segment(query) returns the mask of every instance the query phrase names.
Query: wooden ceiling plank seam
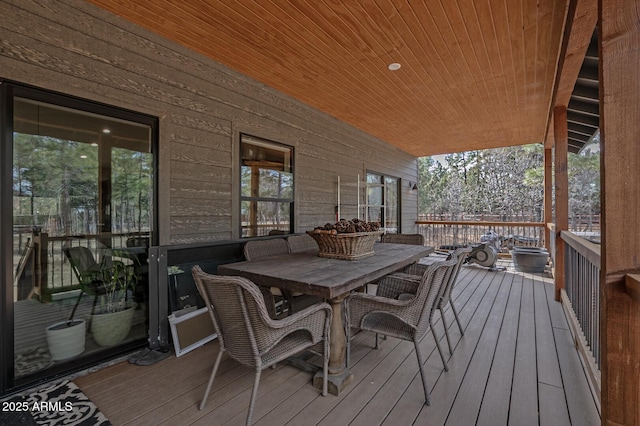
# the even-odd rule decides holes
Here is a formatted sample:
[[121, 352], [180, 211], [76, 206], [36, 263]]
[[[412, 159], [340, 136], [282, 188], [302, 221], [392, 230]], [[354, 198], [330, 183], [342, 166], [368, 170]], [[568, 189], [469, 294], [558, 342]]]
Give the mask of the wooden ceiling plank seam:
[[479, 128], [472, 128], [474, 134], [485, 133], [482, 128], [486, 128], [486, 123], [490, 121], [492, 116], [501, 113], [494, 103], [494, 98], [487, 84], [488, 79], [485, 73], [485, 69], [480, 63], [478, 52], [480, 49], [476, 44], [480, 37], [472, 36], [468, 27], [473, 24], [473, 20], [465, 16], [461, 9], [460, 2], [456, 0], [455, 2], [449, 3], [450, 9], [447, 13], [450, 24], [453, 28], [457, 27], [464, 31], [464, 43], [458, 43], [462, 56], [469, 59], [467, 63], [469, 71], [472, 76], [472, 86], [477, 92], [477, 97], [484, 99], [485, 103], [490, 105], [482, 113], [481, 120], [484, 125]]
[[[371, 30], [366, 28], [377, 24], [380, 34], [385, 34], [390, 32], [380, 27], [379, 20], [387, 18], [383, 16], [378, 16], [376, 20], [372, 15], [371, 18], [371, 23], [363, 22], [362, 20], [358, 20], [357, 16], [349, 9], [350, 5], [354, 7], [355, 3], [347, 2], [343, 4], [347, 8], [347, 12], [350, 12], [350, 16], [353, 21], [358, 21], [363, 28], [363, 31], [368, 32], [369, 36], [373, 43], [379, 43], [379, 38], [374, 35]], [[428, 105], [423, 102], [421, 98], [416, 98], [432, 115], [438, 112], [432, 105]], [[401, 92], [410, 94], [412, 91], [402, 90], [402, 87], [397, 82], [396, 78], [390, 78], [389, 81], [392, 81], [395, 87]], [[382, 59], [381, 55], [378, 57], [381, 69], [386, 69], [388, 63]], [[364, 15], [369, 15], [373, 7], [370, 3], [367, 10], [361, 9], [364, 13]], [[415, 70], [405, 66], [405, 70], [396, 72], [415, 73]], [[385, 50], [384, 46], [380, 45], [381, 51]], [[346, 19], [345, 14], [340, 18]], [[398, 50], [394, 45], [393, 49], [394, 50]], [[395, 73], [390, 75], [393, 77]]]
[[452, 23], [442, 2], [438, 2], [438, 4], [431, 7], [427, 6], [428, 13], [432, 16], [438, 34], [441, 38], [448, 55], [456, 65], [459, 71], [459, 78], [456, 85], [460, 94], [459, 98], [455, 100], [461, 113], [451, 118], [455, 119], [455, 126], [452, 126], [458, 134], [467, 134], [466, 138], [469, 139], [471, 134], [479, 140], [487, 135], [481, 134], [474, 127], [481, 123], [484, 112], [479, 112], [476, 110], [471, 110], [471, 104], [469, 90], [477, 87], [477, 83], [474, 77], [469, 63], [466, 57], [460, 57], [461, 50], [460, 47], [461, 42], [455, 35]]
[[[497, 101], [502, 112], [502, 122], [506, 124], [511, 122], [510, 105], [506, 99], [512, 99], [508, 84], [505, 75], [505, 68], [503, 59], [500, 51], [497, 31], [490, 0], [485, 0], [484, 3], [474, 2], [474, 7], [477, 23], [480, 29], [485, 47], [485, 52], [488, 60], [492, 67], [496, 90], [504, 95], [497, 97]], [[479, 3], [483, 7], [476, 7]]]
[[[538, 32], [540, 28], [540, 23], [538, 22], [540, 10], [538, 6], [538, 0], [524, 0], [525, 4], [523, 11], [523, 36], [524, 40], [525, 80], [526, 100], [524, 105], [525, 115], [530, 121], [539, 112], [536, 106], [540, 104], [540, 100], [537, 95], [537, 87], [538, 67], [536, 66], [538, 59], [537, 54], [538, 50]], [[530, 131], [530, 127], [525, 125], [525, 130]]]
[[[431, 79], [431, 85], [423, 79], [416, 69], [415, 65], [417, 61], [412, 60], [402, 52], [407, 50], [413, 55], [413, 45], [409, 45], [406, 36], [395, 50], [396, 54], [387, 53], [389, 60], [384, 60], [380, 58], [381, 67], [385, 67], [391, 62], [399, 62], [404, 65], [404, 68], [392, 73], [392, 78], [399, 73], [414, 75], [408, 86], [405, 82], [403, 85], [405, 93], [412, 94], [407, 98], [414, 97], [425, 107], [425, 112], [434, 115], [441, 113], [441, 109], [424, 102], [424, 96], [416, 96], [415, 92], [409, 85], [421, 88], [420, 95], [426, 90], [430, 93], [432, 98], [442, 98], [433, 91], [438, 89]], [[354, 3], [345, 3], [351, 14], [353, 19], [362, 23], [369, 32], [372, 39], [376, 39], [373, 33], [375, 25], [381, 34], [392, 32], [390, 29], [396, 32], [396, 27], [390, 19], [388, 15], [382, 11], [376, 3], [368, 5], [367, 9], [359, 9], [371, 18], [369, 23], [358, 20], [357, 10], [353, 9]], [[371, 15], [374, 7], [380, 12], [375, 16]], [[381, 26], [384, 21], [389, 23], [387, 30]], [[408, 35], [412, 33], [406, 28]], [[402, 60], [393, 60], [394, 57]], [[446, 103], [439, 105], [445, 107]], [[412, 47], [407, 49], [408, 45]]]
[[[515, 106], [519, 105], [520, 99], [517, 83], [515, 76], [515, 68], [510, 31], [509, 17], [507, 11], [504, 1], [496, 1], [494, 6], [492, 6], [493, 1], [489, 0], [488, 4], [491, 11], [492, 23], [497, 45], [500, 52], [502, 47], [507, 55], [504, 59], [501, 54], [502, 72], [508, 97]], [[508, 113], [509, 115], [508, 125], [512, 128], [516, 128], [517, 110], [510, 105]], [[510, 68], [512, 72], [508, 72]]]
[[[299, 16], [294, 18], [290, 15], [286, 15], [292, 18], [287, 21], [281, 21], [281, 25], [287, 27], [291, 27], [290, 22], [298, 22], [299, 25], [303, 25], [299, 22], [299, 18], [306, 18], [306, 16]], [[326, 44], [325, 40], [317, 36], [317, 32], [310, 32], [318, 42], [322, 43], [328, 49], [332, 49], [332, 47]], [[336, 58], [331, 58], [325, 54], [323, 54], [323, 50], [319, 50], [318, 54], [324, 55], [324, 58], [328, 62], [333, 60]], [[303, 31], [297, 31], [296, 28], [291, 28], [291, 30], [294, 34], [296, 33], [300, 33]], [[280, 9], [281, 13], [286, 14], [288, 13], [284, 9]], [[311, 19], [307, 22], [310, 24], [315, 24]], [[268, 10], [264, 9], [265, 13], [272, 13]], [[305, 26], [298, 29], [304, 30]], [[355, 77], [354, 73], [349, 75], [351, 75]], [[302, 45], [303, 49], [306, 46]], [[361, 73], [360, 78], [363, 77]]]
[[[415, 8], [415, 4], [411, 4], [406, 0], [393, 0], [389, 2], [385, 0], [381, 1], [377, 0], [376, 4], [389, 19], [393, 26], [397, 26], [400, 21], [413, 40], [412, 44], [403, 47], [410, 51], [415, 61], [419, 63], [424, 75], [428, 76], [432, 83], [442, 91], [446, 90], [448, 94], [454, 84], [455, 80], [452, 80], [451, 73], [442, 73], [438, 67], [432, 66], [431, 71], [425, 67], [426, 64], [419, 58], [433, 58], [437, 56], [438, 52], [430, 39], [426, 37], [426, 31], [422, 22], [418, 19]], [[430, 46], [430, 51], [426, 50]], [[416, 54], [419, 50], [420, 54]]]
[[[294, 81], [279, 73], [275, 73], [277, 74], [271, 78], [281, 79], [281, 83], [273, 87], [295, 98], [297, 98], [310, 105], [317, 107], [322, 110], [327, 112], [331, 115], [336, 115], [327, 110], [332, 106], [344, 104], [349, 102], [348, 94], [344, 94], [341, 102], [330, 101], [320, 105], [317, 103], [317, 99], [310, 99], [300, 94], [306, 90], [305, 86], [301, 86], [299, 90], [293, 90], [291, 87], [295, 85]], [[259, 55], [262, 49], [259, 51], [253, 52], [256, 54], [247, 54], [246, 57], [250, 63], [246, 65], [251, 67], [251, 63], [255, 55]], [[318, 78], [319, 81], [323, 81], [326, 86], [331, 86], [334, 81], [323, 76], [322, 78]], [[375, 115], [372, 110], [370, 116], [379, 118], [385, 116], [385, 110], [381, 110]], [[347, 113], [344, 120], [354, 126], [354, 120], [350, 120]], [[268, 68], [270, 64], [267, 61], [264, 65]], [[283, 89], [283, 87], [289, 87], [289, 90]], [[330, 93], [330, 91], [326, 91], [322, 93]], [[241, 70], [242, 73], [247, 71]], [[363, 86], [362, 91], [366, 88]]]
[[[336, 80], [341, 80], [342, 76], [338, 73], [334, 75], [335, 79], [324, 77], [332, 73], [320, 73], [314, 67], [308, 66], [303, 62], [298, 61], [296, 62], [297, 66], [289, 71], [293, 74], [299, 74], [301, 70], [309, 74], [311, 74], [314, 80], [323, 80], [325, 85], [334, 86]], [[279, 42], [277, 45], [257, 46], [253, 50], [252, 54], [247, 54], [247, 57], [251, 58], [254, 54], [258, 54], [265, 51], [270, 52], [276, 51], [282, 58], [286, 58], [288, 53], [285, 47], [282, 47]], [[247, 10], [246, 15], [240, 14], [231, 9], [227, 10], [231, 14], [237, 13], [237, 16], [241, 16], [244, 18], [252, 12]], [[237, 30], [233, 27], [229, 28], [228, 24], [222, 24], [230, 30], [238, 34], [243, 34], [243, 32]], [[259, 27], [257, 25], [251, 25], [251, 23], [247, 23], [247, 32], [251, 33], [250, 29]], [[284, 83], [289, 83], [284, 86], [290, 86], [293, 82], [289, 79], [285, 79]], [[289, 91], [281, 86], [276, 88], [285, 93]], [[266, 57], [272, 59], [274, 63], [278, 63], [272, 55]], [[281, 66], [286, 67], [287, 61], [283, 61]], [[220, 13], [219, 16], [230, 16], [225, 13]], [[296, 91], [294, 97], [300, 97], [300, 94]], [[304, 102], [309, 103], [309, 99], [307, 97]], [[258, 16], [255, 16], [255, 19], [262, 19]], [[259, 37], [264, 37], [257, 33], [255, 34]], [[218, 4], [225, 6], [223, 2]], [[307, 78], [306, 81], [313, 81]], [[265, 64], [268, 69], [269, 64]], [[349, 80], [345, 80], [346, 83]]]
[[[427, 30], [425, 27], [425, 20], [420, 19], [416, 9], [416, 3], [409, 7], [406, 0], [405, 1], [412, 14], [401, 14], [403, 20], [406, 24], [408, 28], [416, 28], [418, 31], [411, 31], [412, 35], [415, 39], [417, 48], [423, 52], [425, 58], [429, 58], [440, 57], [440, 64], [445, 64], [445, 59], [441, 55], [433, 40], [427, 36]], [[453, 90], [462, 96], [460, 85], [456, 83], [457, 67], [448, 67], [444, 73], [442, 67], [432, 63], [431, 73], [422, 65], [425, 72], [431, 76], [436, 73], [440, 79], [440, 83], [434, 83], [441, 86], [441, 92], [446, 95], [451, 94]], [[447, 99], [440, 98], [440, 105], [445, 104], [449, 105], [449, 115], [455, 117], [457, 112], [462, 108], [456, 108], [451, 102], [452, 96], [448, 96]], [[467, 117], [471, 112], [468, 105], [464, 104], [462, 110]], [[431, 55], [423, 49], [426, 44], [434, 51]], [[413, 22], [410, 25], [409, 21]]]
[[[414, 53], [419, 49], [421, 50], [420, 46], [413, 32], [396, 7], [392, 5], [392, 10], [383, 10], [377, 2], [374, 3], [381, 13], [378, 14], [377, 19], [371, 17], [377, 22], [382, 19], [387, 20], [393, 29], [397, 28], [401, 24], [405, 30], [403, 33], [408, 35], [413, 39], [411, 44], [408, 36], [403, 37], [403, 43], [397, 50], [403, 61], [393, 61], [393, 62], [403, 62], [405, 67], [401, 72], [409, 72], [415, 75], [414, 82], [418, 79], [419, 82], [414, 85], [421, 88], [420, 96], [424, 94], [425, 89], [431, 94], [431, 99], [440, 99], [437, 110], [427, 106], [428, 111], [431, 115], [442, 114], [444, 109], [448, 109], [448, 113], [452, 113], [452, 107], [445, 97], [446, 93], [442, 84], [438, 84], [429, 73], [428, 74]], [[415, 70], [418, 67], [423, 70], [422, 74]], [[426, 75], [430, 81], [425, 81], [423, 75]], [[392, 54], [389, 55], [389, 61], [392, 61]], [[407, 87], [407, 90], [412, 91], [411, 87]], [[384, 2], [385, 5], [391, 5], [387, 2]], [[403, 53], [408, 51], [409, 55]], [[381, 31], [385, 30], [381, 27]]]
[[[443, 34], [438, 31], [430, 31], [430, 29], [438, 27], [432, 15], [429, 11], [426, 3], [422, 2], [417, 3], [413, 2], [408, 6], [412, 12], [412, 16], [414, 16], [420, 30], [418, 34], [433, 50], [435, 54], [441, 61], [443, 65], [446, 63], [450, 64], [445, 73], [441, 73], [443, 78], [449, 77], [450, 86], [456, 86], [462, 79], [462, 73], [457, 62], [454, 61]], [[434, 64], [434, 69], [439, 69]], [[435, 36], [437, 40], [430, 36]], [[407, 2], [410, 0], [404, 0]]]
[[[445, 17], [446, 23], [451, 34], [456, 46], [456, 58], [461, 58], [466, 67], [468, 79], [468, 85], [461, 85], [461, 88], [471, 88], [473, 93], [477, 93], [479, 97], [486, 98], [482, 96], [482, 85], [475, 76], [482, 76], [482, 71], [477, 62], [473, 60], [475, 56], [470, 38], [466, 30], [466, 24], [459, 9], [457, 2], [445, 1], [440, 0], [438, 3]], [[476, 123], [486, 122], [489, 116], [488, 108], [480, 111], [475, 111], [475, 119]], [[474, 136], [478, 136], [479, 132], [474, 127], [474, 123], [470, 122], [471, 116], [468, 116], [465, 121], [467, 128], [473, 129]], [[455, 28], [465, 29], [465, 37], [459, 36], [455, 30]]]
[[[404, 139], [408, 140], [411, 140], [412, 138], [409, 136]], [[390, 135], [393, 137], [395, 137], [395, 135]], [[385, 138], [388, 140], [389, 140], [389, 137]], [[395, 124], [395, 120], [393, 124], [394, 126]], [[400, 121], [402, 121], [401, 119]], [[432, 122], [433, 124], [433, 121]]]
[[[519, 110], [520, 100], [525, 97], [520, 93], [520, 83], [518, 80], [516, 71], [517, 67], [515, 58], [518, 55], [514, 54], [512, 23], [513, 19], [510, 19], [508, 4], [509, 0], [501, 0], [498, 9], [504, 12], [505, 26], [495, 25], [496, 29], [498, 28], [506, 30], [506, 37], [501, 38], [509, 47], [509, 55], [511, 67], [511, 72], [506, 74], [510, 77], [512, 84], [512, 89], [515, 96], [515, 103], [516, 107], [511, 110], [511, 115], [515, 117], [515, 121], [519, 115]], [[516, 132], [518, 138], [522, 137], [518, 129]], [[517, 123], [512, 121], [513, 126], [517, 128]]]
[[518, 93], [518, 101], [514, 108], [517, 118], [516, 126], [517, 130], [517, 137], [520, 141], [523, 139], [521, 123], [521, 118], [524, 113], [522, 106], [523, 102], [526, 102], [525, 72], [524, 67], [524, 45], [522, 33], [523, 26], [522, 17], [522, 1], [504, 0], [505, 7], [507, 11], [508, 22], [509, 26], [509, 33], [511, 40], [510, 44], [514, 68], [513, 72], [516, 89]]
[[[493, 64], [489, 56], [489, 50], [486, 38], [480, 22], [478, 11], [478, 3], [467, 0], [466, 10], [471, 10], [473, 14], [473, 19], [465, 17], [460, 6], [460, 2], [465, 0], [457, 0], [459, 10], [465, 23], [466, 33], [473, 47], [474, 55], [479, 68], [482, 70], [491, 70], [488, 76], [482, 78], [485, 88], [487, 97], [490, 101], [494, 114], [491, 114], [486, 123], [493, 127], [497, 124], [506, 122], [505, 110], [508, 109], [501, 105], [496, 101], [502, 97], [494, 95], [499, 92], [496, 76], [500, 74], [495, 72]], [[473, 44], [478, 43], [482, 45], [482, 50]], [[470, 30], [472, 25], [476, 30], [473, 34]]]
[[[345, 35], [335, 27], [335, 20], [332, 22], [329, 18], [323, 15], [319, 15], [324, 21], [326, 25], [330, 25], [334, 27], [335, 31], [330, 34], [328, 34], [334, 42], [341, 46], [350, 44], [348, 42], [344, 42], [335, 36], [340, 35]], [[394, 111], [393, 106], [389, 106], [386, 111], [382, 116], [374, 117], [370, 117], [374, 122], [378, 120], [384, 120], [384, 117], [388, 117], [389, 111]], [[295, 7], [307, 6], [305, 7], [311, 8], [316, 11], [308, 2], [297, 2]], [[408, 109], [402, 114], [410, 115], [411, 113]], [[362, 82], [367, 81], [366, 77], [358, 80]], [[362, 89], [365, 92], [371, 88], [370, 87], [366, 87]], [[389, 138], [385, 135], [382, 139], [389, 140]], [[396, 111], [401, 111], [400, 107], [395, 109]], [[380, 85], [383, 86], [383, 82], [379, 82]], [[308, 8], [305, 13], [309, 13]], [[380, 137], [379, 133], [377, 136]], [[367, 119], [366, 117], [363, 119]]]
[[[319, 109], [328, 109], [327, 105], [335, 106], [348, 104], [349, 100], [353, 99], [353, 95], [340, 90], [340, 86], [335, 86], [334, 81], [342, 81], [343, 74], [348, 74], [352, 76], [351, 70], [347, 67], [339, 69], [343, 72], [336, 72], [331, 69], [324, 67], [323, 78], [315, 77], [320, 81], [324, 81], [322, 87], [334, 86], [339, 91], [343, 93], [342, 99], [340, 103], [326, 103]], [[379, 104], [370, 106], [370, 111], [371, 115], [379, 117], [383, 115], [385, 110], [393, 106], [389, 104], [387, 108], [380, 108], [385, 102], [385, 98], [381, 96]], [[297, 92], [291, 93], [294, 97], [304, 99], [305, 102], [313, 105], [315, 98], [315, 103], [318, 107], [317, 100], [321, 95], [315, 96], [313, 100], [305, 97], [304, 93]], [[362, 87], [355, 89], [362, 90], [366, 90], [367, 86], [363, 83], [368, 80], [365, 78], [346, 79], [343, 84], [342, 82], [343, 87], [349, 85], [349, 80], [363, 82]], [[314, 93], [320, 93], [324, 98], [326, 91], [322, 90], [315, 81], [310, 85], [315, 86]], [[326, 58], [327, 60], [321, 62], [327, 64], [335, 63], [335, 58]], [[264, 14], [255, 15], [255, 19], [260, 19], [264, 18]], [[294, 58], [305, 58], [304, 54], [294, 55]], [[281, 21], [279, 26], [284, 26], [287, 24]], [[378, 107], [378, 112], [374, 115], [375, 107]], [[285, 91], [282, 87], [277, 87], [278, 90]], [[245, 14], [254, 14], [250, 11], [246, 11]], [[288, 37], [291, 41], [295, 43], [295, 39]], [[273, 23], [265, 22], [273, 27]], [[315, 57], [319, 59], [318, 55], [314, 53]], [[291, 57], [290, 51], [286, 53]], [[286, 44], [290, 49], [291, 44]], [[265, 14], [270, 11], [264, 10]], [[301, 90], [305, 90], [304, 85]]]

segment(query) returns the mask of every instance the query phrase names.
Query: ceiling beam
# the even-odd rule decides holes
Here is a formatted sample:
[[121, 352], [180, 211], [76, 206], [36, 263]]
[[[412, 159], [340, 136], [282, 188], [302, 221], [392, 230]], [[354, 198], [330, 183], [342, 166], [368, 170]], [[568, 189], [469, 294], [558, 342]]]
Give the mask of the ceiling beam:
[[554, 106], [568, 106], [572, 93], [595, 29], [597, 21], [597, 0], [571, 0], [567, 27], [565, 30], [565, 37], [568, 37], [564, 58], [561, 58], [561, 63], [557, 78], [557, 90], [554, 102]]

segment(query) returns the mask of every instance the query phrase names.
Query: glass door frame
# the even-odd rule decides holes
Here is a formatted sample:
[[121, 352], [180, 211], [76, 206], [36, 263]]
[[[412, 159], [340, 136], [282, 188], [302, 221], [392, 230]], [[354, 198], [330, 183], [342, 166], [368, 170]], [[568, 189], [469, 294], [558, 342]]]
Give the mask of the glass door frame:
[[381, 207], [382, 220], [381, 227], [386, 228], [387, 216], [387, 210], [388, 206], [387, 201], [387, 186], [386, 179], [393, 179], [397, 181], [393, 186], [397, 193], [397, 207], [396, 205], [398, 219], [397, 228], [396, 233], [402, 233], [402, 198], [401, 185], [402, 179], [398, 177], [382, 173], [367, 169], [365, 172], [365, 189], [364, 194], [365, 218], [368, 218], [369, 200], [368, 190], [369, 184], [368, 179], [370, 174], [371, 175], [381, 178], [382, 183], [378, 184], [382, 189], [382, 205], [378, 206]]
[[[69, 373], [83, 369], [121, 353], [127, 349], [126, 345], [107, 349], [97, 354], [80, 358], [73, 368], [66, 366], [54, 367], [43, 371], [42, 377], [15, 380], [14, 360], [13, 255], [13, 220], [9, 220], [13, 215], [13, 123], [14, 115], [13, 104], [16, 97], [34, 100], [146, 125], [151, 128], [151, 152], [153, 156], [154, 179], [152, 184], [154, 195], [152, 204], [153, 208], [152, 229], [150, 247], [158, 245], [158, 181], [158, 137], [159, 121], [157, 117], [39, 88], [0, 78], [0, 257], [3, 261], [0, 265], [0, 272], [4, 285], [0, 286], [0, 395], [32, 385], [47, 378]], [[149, 326], [148, 334], [152, 334], [153, 325], [157, 323], [158, 308], [157, 297], [149, 296]], [[158, 291], [150, 288], [150, 294]]]

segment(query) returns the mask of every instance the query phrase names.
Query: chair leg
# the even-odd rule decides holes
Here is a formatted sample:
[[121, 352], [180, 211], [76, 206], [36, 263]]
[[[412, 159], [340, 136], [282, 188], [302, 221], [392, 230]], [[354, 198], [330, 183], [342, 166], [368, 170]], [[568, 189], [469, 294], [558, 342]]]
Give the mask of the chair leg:
[[448, 328], [449, 328], [447, 323], [446, 322], [445, 316], [443, 310], [439, 308], [444, 329], [446, 338], [448, 345], [450, 353], [451, 354], [453, 354], [453, 349], [450, 337]]
[[454, 316], [460, 330], [461, 335], [464, 335], [464, 332], [455, 307], [454, 306], [452, 302], [450, 302], [451, 307], [454, 314]]
[[253, 388], [248, 412], [247, 417], [246, 424], [247, 426], [251, 425], [252, 416], [256, 398], [257, 396], [257, 392], [262, 369], [259, 366], [256, 370]]
[[445, 372], [446, 371], [448, 371], [448, 365], [444, 356], [444, 354], [440, 345], [439, 340], [436, 334], [435, 333], [434, 328], [432, 324], [430, 324], [430, 328], [434, 337], [435, 343], [443, 363]]
[[214, 380], [216, 374], [219, 367], [222, 356], [222, 350], [220, 350], [217, 357], [211, 374], [202, 400], [199, 406], [199, 410], [203, 410], [206, 405], [206, 402]]
[[427, 384], [426, 373], [424, 369], [422, 356], [419, 347], [419, 342], [414, 339], [414, 344], [419, 368], [423, 385], [424, 392], [425, 396], [425, 401], [426, 405], [430, 406], [430, 396]]
[[374, 348], [377, 349], [379, 349], [379, 334], [377, 333], [375, 333], [375, 344]]

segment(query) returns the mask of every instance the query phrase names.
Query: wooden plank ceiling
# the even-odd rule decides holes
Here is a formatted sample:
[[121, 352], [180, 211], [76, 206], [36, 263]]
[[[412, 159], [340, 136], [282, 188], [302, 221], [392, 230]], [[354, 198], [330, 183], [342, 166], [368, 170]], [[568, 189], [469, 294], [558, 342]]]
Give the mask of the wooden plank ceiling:
[[[417, 156], [544, 142], [567, 7], [567, 0], [348, 0], [175, 0], [88, 0], [96, 5], [211, 58]], [[386, 67], [392, 63], [401, 63], [400, 70], [391, 71]]]

